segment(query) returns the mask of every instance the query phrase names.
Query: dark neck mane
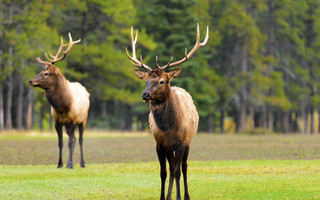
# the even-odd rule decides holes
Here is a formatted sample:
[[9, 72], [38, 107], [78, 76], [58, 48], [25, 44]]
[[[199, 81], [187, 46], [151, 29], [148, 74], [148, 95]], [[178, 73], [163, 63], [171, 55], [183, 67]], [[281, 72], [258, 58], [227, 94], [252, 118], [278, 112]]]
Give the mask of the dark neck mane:
[[176, 107], [177, 105], [174, 92], [169, 87], [167, 98], [162, 102], [161, 103], [151, 102], [150, 107], [151, 110], [155, 121], [158, 127], [161, 131], [166, 132], [176, 129], [178, 124], [177, 115], [177, 109]]
[[69, 85], [67, 84], [67, 80], [61, 75], [60, 77], [59, 74], [56, 78], [55, 84], [45, 91], [45, 95], [47, 99], [50, 104], [55, 110], [56, 112], [63, 113], [67, 113], [70, 109], [71, 105], [72, 97], [69, 90]]

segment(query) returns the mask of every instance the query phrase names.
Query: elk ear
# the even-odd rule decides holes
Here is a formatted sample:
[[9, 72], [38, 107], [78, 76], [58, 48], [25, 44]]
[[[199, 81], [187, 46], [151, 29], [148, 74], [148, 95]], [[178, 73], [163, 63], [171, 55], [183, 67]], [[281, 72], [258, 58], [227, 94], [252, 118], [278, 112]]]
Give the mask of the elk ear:
[[181, 72], [181, 68], [177, 68], [168, 73], [168, 77], [170, 81], [171, 80], [179, 77]]
[[137, 69], [134, 69], [134, 72], [137, 77], [142, 80], [145, 80], [147, 77], [148, 73]]

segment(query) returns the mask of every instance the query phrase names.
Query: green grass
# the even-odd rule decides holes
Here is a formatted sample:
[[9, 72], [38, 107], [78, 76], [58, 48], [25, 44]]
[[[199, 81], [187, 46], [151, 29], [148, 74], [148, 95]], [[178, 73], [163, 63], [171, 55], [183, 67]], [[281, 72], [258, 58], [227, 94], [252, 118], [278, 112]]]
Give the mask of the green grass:
[[[80, 169], [78, 165], [76, 170], [62, 169], [57, 169], [52, 165], [43, 165], [33, 166], [29, 165], [21, 166], [10, 166], [6, 165], [0, 166], [0, 199], [118, 199], [159, 199], [160, 191], [160, 186], [159, 167], [157, 162], [146, 162], [144, 163], [120, 163], [98, 164], [89, 164], [86, 169]], [[268, 160], [264, 161], [260, 160], [252, 160], [250, 161], [194, 161], [189, 163], [189, 190], [192, 199], [202, 200], [213, 199], [320, 199], [320, 160]]]
[[[88, 131], [84, 138], [84, 152], [87, 168], [81, 169], [79, 165], [79, 144], [76, 145], [74, 156], [75, 169], [56, 169], [58, 158], [57, 138], [55, 133], [36, 134], [0, 134], [0, 199], [118, 199], [160, 199], [160, 179], [154, 139], [150, 134], [124, 134], [114, 133], [105, 135]], [[190, 150], [188, 180], [191, 199], [198, 200], [225, 199], [320, 199], [320, 135], [259, 135], [255, 136], [241, 135], [212, 135], [198, 134], [192, 143]], [[63, 160], [66, 164], [68, 155], [67, 140], [65, 135], [64, 142]], [[180, 183], [183, 190], [182, 178]], [[172, 196], [175, 197], [175, 189]]]

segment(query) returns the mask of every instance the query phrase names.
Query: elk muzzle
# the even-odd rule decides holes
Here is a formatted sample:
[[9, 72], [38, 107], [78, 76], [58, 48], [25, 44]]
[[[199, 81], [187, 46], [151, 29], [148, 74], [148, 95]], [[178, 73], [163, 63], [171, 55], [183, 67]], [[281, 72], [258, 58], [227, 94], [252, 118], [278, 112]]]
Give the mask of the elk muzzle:
[[29, 86], [33, 87], [37, 87], [41, 86], [39, 84], [42, 82], [43, 78], [42, 73], [40, 73], [33, 78], [28, 81]]
[[32, 80], [29, 80], [28, 82], [29, 86], [33, 87], [37, 84]]
[[141, 96], [142, 98], [142, 100], [147, 101], [151, 99], [151, 96], [149, 92], [144, 91]]

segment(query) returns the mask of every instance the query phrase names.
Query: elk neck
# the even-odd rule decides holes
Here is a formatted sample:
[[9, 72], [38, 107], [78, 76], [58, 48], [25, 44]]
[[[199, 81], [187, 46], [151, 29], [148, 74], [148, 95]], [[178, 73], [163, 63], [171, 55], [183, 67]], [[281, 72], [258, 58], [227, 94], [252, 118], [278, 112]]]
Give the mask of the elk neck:
[[159, 102], [153, 101], [150, 104], [150, 109], [152, 112], [155, 121], [159, 129], [164, 132], [175, 131], [179, 125], [178, 116], [178, 104], [176, 95], [169, 86], [168, 90], [165, 91], [168, 91], [164, 95], [163, 101]]
[[62, 74], [59, 74], [56, 78], [53, 85], [45, 91], [45, 95], [47, 99], [50, 104], [55, 110], [57, 112], [62, 113], [66, 113], [70, 110], [72, 99], [71, 92], [70, 94], [69, 84], [68, 82]]

